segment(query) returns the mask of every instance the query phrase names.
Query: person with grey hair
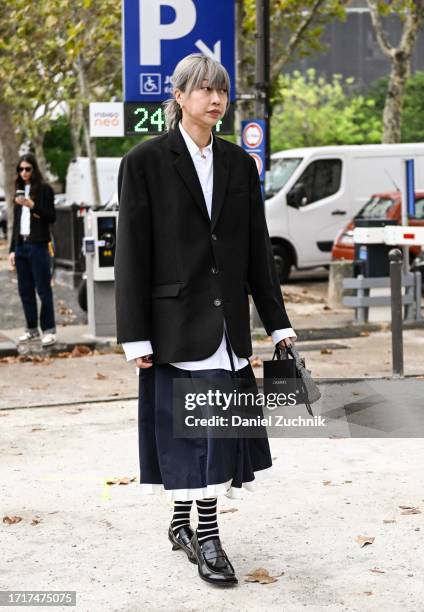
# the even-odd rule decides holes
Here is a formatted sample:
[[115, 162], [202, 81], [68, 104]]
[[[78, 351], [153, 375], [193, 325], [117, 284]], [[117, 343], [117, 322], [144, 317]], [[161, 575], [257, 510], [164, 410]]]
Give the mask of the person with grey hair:
[[[266, 223], [258, 173], [254, 160], [238, 146], [216, 136], [211, 131], [229, 108], [230, 83], [227, 71], [218, 61], [200, 54], [191, 54], [179, 62], [172, 77], [173, 97], [165, 103], [166, 133], [137, 145], [124, 156], [119, 170], [118, 189], [120, 206], [115, 266], [117, 341], [123, 345], [127, 360], [134, 360], [139, 372], [138, 432], [139, 438], [140, 485], [142, 493], [163, 493], [175, 504], [168, 535], [174, 550], [182, 549], [197, 567], [200, 577], [210, 583], [222, 586], [238, 584], [234, 569], [222, 547], [217, 520], [217, 499], [219, 495], [238, 497], [242, 487], [252, 491], [257, 477], [267, 472], [272, 465], [268, 438], [217, 438], [210, 434], [197, 438], [173, 436], [173, 382], [191, 378], [193, 385], [205, 378], [226, 383], [236, 377], [254, 386], [255, 378], [249, 359], [252, 354], [248, 294], [250, 290], [266, 331], [280, 348], [292, 345], [296, 338], [287, 315], [276, 271]], [[197, 505], [198, 525], [194, 532], [190, 524], [190, 511], [194, 499]]]

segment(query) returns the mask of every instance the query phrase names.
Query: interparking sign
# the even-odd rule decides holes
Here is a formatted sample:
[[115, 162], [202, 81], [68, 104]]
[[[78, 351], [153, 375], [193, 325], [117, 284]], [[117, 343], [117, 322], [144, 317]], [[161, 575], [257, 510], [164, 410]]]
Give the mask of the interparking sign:
[[231, 100], [235, 101], [235, 9], [234, 0], [169, 0], [123, 0], [123, 26], [124, 98], [125, 102], [161, 101], [171, 97], [172, 86], [170, 79], [177, 63], [188, 54], [198, 52], [215, 58], [223, 64], [229, 73], [231, 81]]

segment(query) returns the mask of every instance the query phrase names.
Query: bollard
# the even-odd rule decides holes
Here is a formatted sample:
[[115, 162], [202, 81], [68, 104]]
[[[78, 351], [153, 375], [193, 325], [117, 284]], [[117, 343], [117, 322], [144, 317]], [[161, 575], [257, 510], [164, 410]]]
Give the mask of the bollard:
[[403, 377], [404, 364], [403, 355], [403, 319], [402, 296], [402, 251], [396, 248], [389, 251], [390, 269], [391, 301], [391, 322], [392, 344], [392, 373], [393, 377]]

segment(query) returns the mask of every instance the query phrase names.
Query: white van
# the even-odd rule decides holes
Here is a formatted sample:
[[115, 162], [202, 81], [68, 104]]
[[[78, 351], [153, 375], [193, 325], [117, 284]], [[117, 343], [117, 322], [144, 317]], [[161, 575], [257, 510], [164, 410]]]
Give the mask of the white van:
[[360, 145], [304, 148], [281, 151], [271, 156], [271, 169], [267, 174], [265, 212], [275, 259], [281, 282], [287, 281], [292, 265], [299, 269], [328, 265], [331, 259], [331, 248], [336, 235], [361, 208], [373, 193], [401, 190], [404, 179], [404, 159], [415, 159], [415, 181], [416, 189], [424, 187], [424, 144]]
[[[70, 163], [68, 167], [66, 179], [66, 203], [70, 204], [75, 203], [92, 205], [94, 200], [92, 190], [89, 161], [89, 157], [76, 157]], [[97, 158], [97, 168], [101, 203], [105, 204], [111, 199], [117, 188], [117, 178], [121, 157], [104, 157], [102, 158]]]

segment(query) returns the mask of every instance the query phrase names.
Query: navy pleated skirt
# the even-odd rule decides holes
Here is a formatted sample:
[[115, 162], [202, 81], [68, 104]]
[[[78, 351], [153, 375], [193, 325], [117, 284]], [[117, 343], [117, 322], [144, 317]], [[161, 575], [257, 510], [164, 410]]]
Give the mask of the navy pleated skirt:
[[[139, 370], [139, 403], [138, 418], [140, 481], [142, 493], [165, 493], [169, 500], [182, 500], [201, 499], [224, 494], [228, 497], [238, 497], [242, 487], [253, 491], [255, 478], [262, 476], [272, 464], [268, 437], [252, 438], [220, 438], [216, 437], [184, 438], [173, 437], [173, 381], [177, 378], [200, 378], [231, 377], [231, 372], [223, 369], [195, 370], [184, 370], [168, 364], [155, 364], [150, 368]], [[236, 372], [236, 378], [245, 379], [257, 389], [254, 373], [250, 364]]]

